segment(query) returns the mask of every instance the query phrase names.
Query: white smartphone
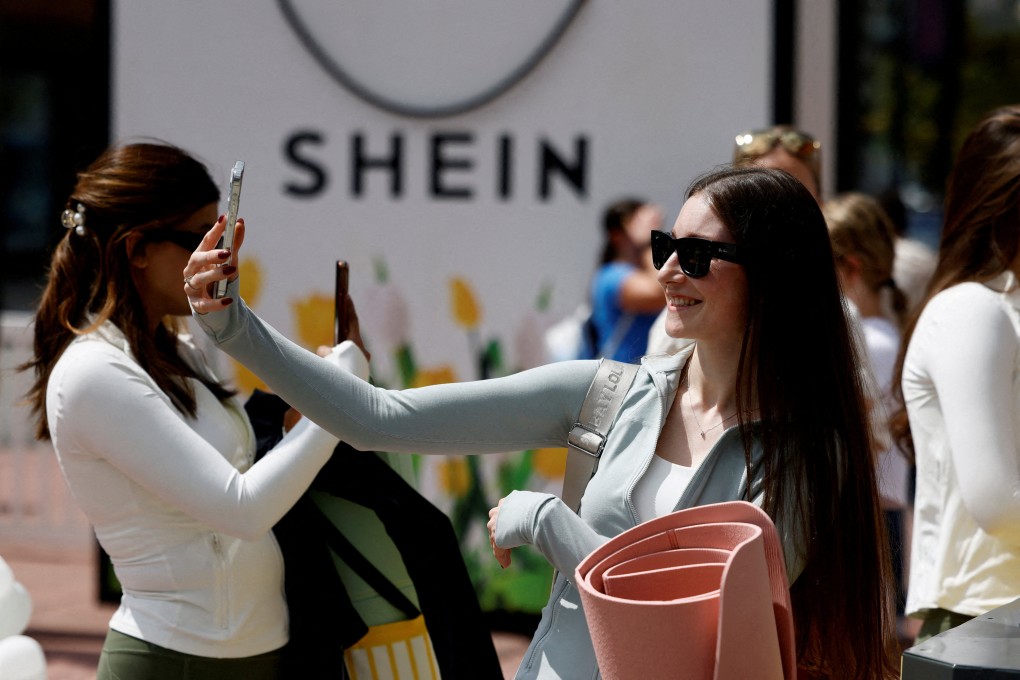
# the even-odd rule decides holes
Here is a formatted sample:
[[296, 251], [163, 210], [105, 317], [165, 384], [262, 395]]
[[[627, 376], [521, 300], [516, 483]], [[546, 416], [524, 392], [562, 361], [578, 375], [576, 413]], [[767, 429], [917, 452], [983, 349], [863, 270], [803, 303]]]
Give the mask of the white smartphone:
[[[228, 207], [226, 215], [226, 228], [218, 247], [229, 249], [231, 254], [228, 260], [220, 266], [236, 265], [233, 249], [235, 228], [237, 217], [244, 170], [244, 161], [236, 161], [230, 173]], [[215, 283], [213, 297], [218, 299], [225, 296], [228, 282], [224, 279]]]

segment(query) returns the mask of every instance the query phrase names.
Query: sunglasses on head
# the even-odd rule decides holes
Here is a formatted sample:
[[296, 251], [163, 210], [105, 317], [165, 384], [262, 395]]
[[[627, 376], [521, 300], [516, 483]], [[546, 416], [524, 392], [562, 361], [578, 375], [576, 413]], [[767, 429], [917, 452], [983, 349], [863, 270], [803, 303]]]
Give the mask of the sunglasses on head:
[[776, 146], [780, 146], [790, 154], [806, 163], [817, 177], [820, 171], [820, 142], [805, 133], [795, 129], [771, 128], [763, 130], [750, 131], [737, 135], [735, 139], [734, 163], [738, 164], [756, 159], [767, 154]]
[[153, 231], [146, 235], [147, 240], [154, 242], [169, 242], [179, 246], [187, 251], [192, 252], [197, 249], [205, 235], [204, 233], [199, 233], [188, 231], [169, 229]]
[[656, 269], [661, 269], [673, 253], [677, 254], [680, 267], [687, 277], [700, 278], [708, 274], [712, 259], [720, 259], [742, 265], [744, 258], [744, 251], [738, 245], [694, 237], [674, 238], [666, 232], [656, 230], [651, 233], [651, 243], [653, 264]]

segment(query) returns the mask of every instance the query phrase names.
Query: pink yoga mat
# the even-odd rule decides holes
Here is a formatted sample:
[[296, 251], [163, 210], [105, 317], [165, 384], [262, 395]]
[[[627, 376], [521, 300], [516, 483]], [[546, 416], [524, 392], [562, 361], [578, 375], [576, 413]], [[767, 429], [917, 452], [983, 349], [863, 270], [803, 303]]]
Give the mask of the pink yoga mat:
[[772, 520], [758, 507], [740, 500], [682, 510], [638, 525], [614, 538], [587, 556], [574, 572], [602, 675], [605, 680], [748, 680], [795, 680], [796, 674], [793, 621], [782, 546]]

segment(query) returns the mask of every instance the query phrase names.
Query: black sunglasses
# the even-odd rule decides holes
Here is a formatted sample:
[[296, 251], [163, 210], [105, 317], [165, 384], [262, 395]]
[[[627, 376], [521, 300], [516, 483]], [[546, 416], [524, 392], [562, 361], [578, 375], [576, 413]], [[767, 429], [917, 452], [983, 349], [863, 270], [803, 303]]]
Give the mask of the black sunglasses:
[[196, 251], [205, 235], [204, 233], [200, 233], [171, 229], [164, 229], [151, 232], [145, 235], [148, 241], [155, 242], [170, 242], [190, 252]]
[[651, 234], [651, 243], [653, 264], [656, 269], [661, 269], [673, 253], [677, 254], [680, 267], [684, 274], [693, 278], [703, 277], [709, 273], [711, 260], [715, 258], [735, 263], [743, 264], [745, 250], [741, 250], [737, 244], [720, 242], [694, 237], [674, 238], [666, 232], [653, 230]]

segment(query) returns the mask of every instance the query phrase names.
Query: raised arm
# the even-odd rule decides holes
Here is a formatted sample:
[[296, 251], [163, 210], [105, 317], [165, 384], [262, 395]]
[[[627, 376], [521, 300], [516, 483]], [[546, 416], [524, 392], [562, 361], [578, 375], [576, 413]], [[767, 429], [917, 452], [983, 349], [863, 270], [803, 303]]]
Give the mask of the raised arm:
[[[120, 350], [100, 341], [73, 344], [50, 380], [48, 404], [52, 433], [65, 469], [83, 471], [96, 484], [135, 483], [178, 510], [220, 532], [252, 541], [266, 534], [303, 493], [336, 447], [337, 438], [302, 418], [268, 455], [250, 467], [242, 463], [240, 471], [229, 461], [254, 450], [254, 444], [238, 438], [237, 422], [245, 417], [234, 403], [222, 403], [199, 387], [198, 406], [200, 412], [223, 411], [223, 417], [208, 418], [197, 424], [178, 412], [141, 369]], [[350, 350], [333, 359], [349, 370], [358, 370], [357, 350], [351, 345]], [[102, 459], [118, 472], [104, 482], [105, 469], [92, 464]], [[109, 426], [114, 413], [116, 426]], [[359, 363], [367, 371], [363, 358]]]
[[[565, 362], [499, 379], [398, 391], [380, 390], [338, 368], [323, 364], [315, 355], [289, 341], [250, 311], [239, 298], [237, 271], [218, 268], [223, 252], [214, 247], [223, 230], [222, 219], [207, 233], [182, 274], [191, 285], [184, 287], [198, 323], [219, 347], [244, 364], [293, 407], [356, 448], [418, 453], [471, 454], [563, 445], [597, 368], [597, 362]], [[213, 300], [208, 293], [209, 284], [230, 277], [226, 298]], [[242, 222], [235, 243], [238, 249], [245, 235]]]

